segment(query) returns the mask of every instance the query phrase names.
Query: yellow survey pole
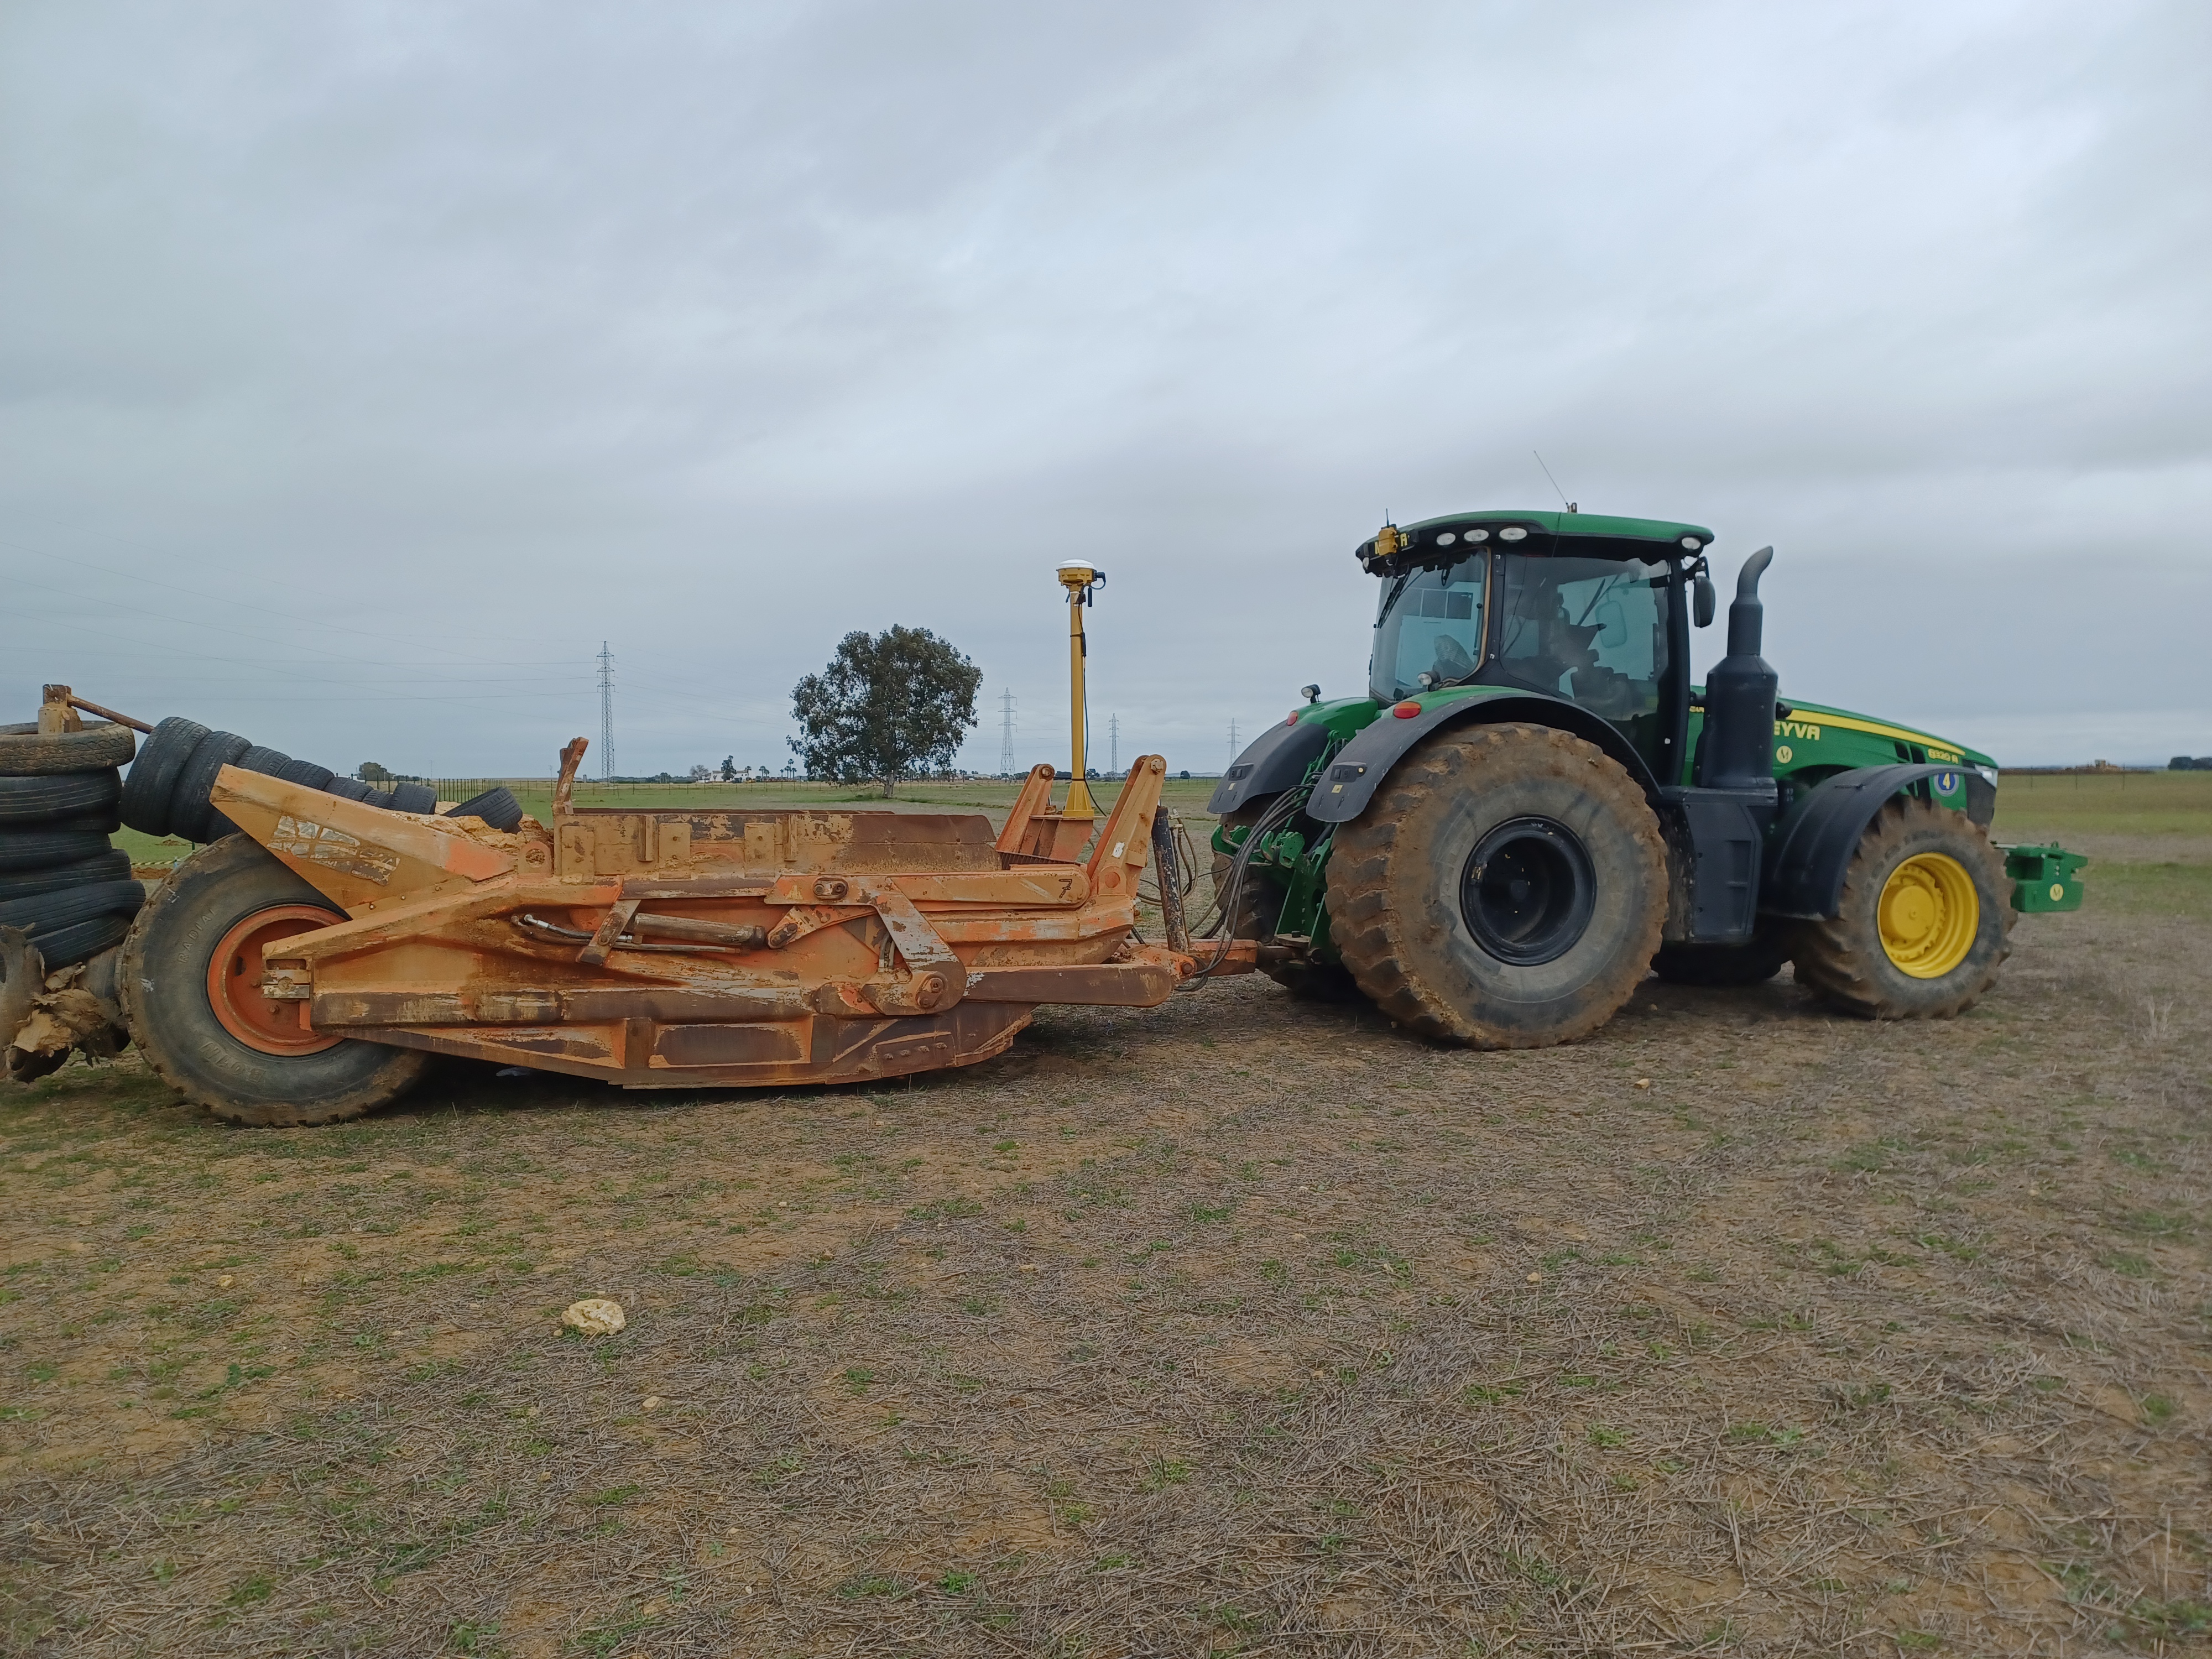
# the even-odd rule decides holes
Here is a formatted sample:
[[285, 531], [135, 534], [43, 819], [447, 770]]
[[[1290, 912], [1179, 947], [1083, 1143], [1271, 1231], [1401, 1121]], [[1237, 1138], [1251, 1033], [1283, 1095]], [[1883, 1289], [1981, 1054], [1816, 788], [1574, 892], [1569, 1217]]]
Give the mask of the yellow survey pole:
[[1104, 573], [1085, 562], [1070, 561], [1058, 566], [1057, 578], [1068, 592], [1072, 744], [1071, 787], [1060, 811], [1063, 817], [1094, 817], [1097, 812], [1086, 786], [1085, 726], [1085, 675], [1087, 644], [1083, 622], [1083, 610], [1091, 604], [1094, 590], [1105, 583]]

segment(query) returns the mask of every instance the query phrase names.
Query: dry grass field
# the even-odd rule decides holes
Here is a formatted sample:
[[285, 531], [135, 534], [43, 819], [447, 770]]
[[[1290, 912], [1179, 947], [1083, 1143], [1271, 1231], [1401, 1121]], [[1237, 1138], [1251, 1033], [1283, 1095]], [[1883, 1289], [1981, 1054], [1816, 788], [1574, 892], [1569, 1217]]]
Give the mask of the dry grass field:
[[[0, 1097], [0, 1652], [47, 1655], [2086, 1654], [2199, 1650], [2212, 1638], [2212, 788], [2006, 788], [2005, 839], [2055, 829], [2097, 855], [2083, 914], [2023, 921], [1999, 990], [1956, 1022], [1881, 1026], [1829, 1017], [1784, 978], [1748, 993], [1647, 988], [1595, 1040], [1544, 1053], [1472, 1054], [1411, 1041], [1363, 1007], [1303, 1006], [1251, 979], [1180, 994], [1158, 1012], [1048, 1011], [1000, 1061], [878, 1090], [658, 1097], [456, 1066], [403, 1109], [337, 1130], [227, 1131], [180, 1108], [130, 1058]], [[621, 1300], [629, 1328], [597, 1341], [562, 1333], [559, 1310], [593, 1293]]]

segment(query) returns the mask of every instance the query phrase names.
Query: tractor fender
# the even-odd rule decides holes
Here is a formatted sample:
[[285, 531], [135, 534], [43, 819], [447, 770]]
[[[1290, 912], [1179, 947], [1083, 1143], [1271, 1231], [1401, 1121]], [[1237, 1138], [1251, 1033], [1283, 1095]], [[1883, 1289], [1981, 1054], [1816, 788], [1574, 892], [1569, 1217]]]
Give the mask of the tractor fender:
[[1799, 795], [1778, 825], [1771, 841], [1759, 904], [1762, 912], [1816, 920], [1836, 915], [1848, 866], [1867, 828], [1889, 799], [1922, 781], [1960, 769], [1954, 763], [1899, 763], [1850, 769], [1834, 775]]
[[1222, 779], [1208, 801], [1206, 811], [1218, 817], [1250, 802], [1296, 787], [1327, 744], [1331, 732], [1323, 721], [1303, 720], [1274, 726], [1248, 745]]
[[1338, 753], [1324, 776], [1316, 784], [1305, 812], [1321, 823], [1344, 823], [1357, 819], [1397, 761], [1421, 740], [1438, 730], [1457, 725], [1519, 721], [1559, 728], [1589, 741], [1621, 764], [1651, 799], [1657, 799], [1657, 783], [1644, 757], [1607, 722], [1572, 703], [1540, 694], [1500, 691], [1486, 696], [1455, 696], [1430, 706], [1416, 717], [1401, 720], [1388, 713], [1357, 733]]

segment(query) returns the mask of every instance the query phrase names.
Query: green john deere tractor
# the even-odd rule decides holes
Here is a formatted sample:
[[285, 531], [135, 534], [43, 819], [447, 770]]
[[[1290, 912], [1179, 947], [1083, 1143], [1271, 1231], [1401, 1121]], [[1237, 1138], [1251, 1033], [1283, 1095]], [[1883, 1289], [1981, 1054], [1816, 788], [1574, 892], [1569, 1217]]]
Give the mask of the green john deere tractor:
[[1310, 995], [1364, 994], [1399, 1024], [1433, 1037], [1499, 1048], [1545, 1045], [1588, 1035], [1620, 1007], [1648, 970], [1680, 983], [1750, 986], [1795, 963], [1797, 980], [1839, 1008], [1868, 1018], [1945, 1017], [1970, 1006], [1993, 981], [2018, 913], [2077, 908], [2082, 859], [2053, 847], [1996, 847], [1989, 837], [1999, 774], [1990, 757], [1929, 734], [1826, 706], [1778, 698], [1778, 677], [1760, 657], [1762, 549], [1741, 568], [1724, 657], [1701, 687], [1689, 679], [1689, 630], [1714, 620], [1707, 528], [1577, 512], [1460, 513], [1379, 532], [1355, 556], [1382, 583], [1366, 696], [1304, 705], [1243, 751], [1213, 795], [1217, 932], [1249, 941], [1261, 971]]

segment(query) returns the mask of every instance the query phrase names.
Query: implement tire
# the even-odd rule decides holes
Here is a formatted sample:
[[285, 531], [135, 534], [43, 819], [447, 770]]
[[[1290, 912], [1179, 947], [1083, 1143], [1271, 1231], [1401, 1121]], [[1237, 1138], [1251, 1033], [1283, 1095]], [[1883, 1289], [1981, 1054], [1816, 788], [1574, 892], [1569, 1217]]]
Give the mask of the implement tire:
[[1745, 988], [1771, 981], [1791, 958], [1789, 931], [1763, 919], [1751, 940], [1741, 945], [1686, 943], [1662, 944], [1652, 961], [1652, 969], [1659, 978], [1669, 983], [1711, 988]]
[[265, 1003], [258, 994], [258, 945], [276, 930], [299, 932], [320, 925], [308, 911], [343, 921], [331, 902], [248, 838], [233, 836], [181, 863], [143, 908], [125, 944], [118, 988], [132, 1036], [160, 1075], [182, 1095], [226, 1121], [258, 1127], [323, 1124], [356, 1117], [398, 1098], [428, 1071], [433, 1056], [418, 1051], [299, 1031], [283, 1018], [295, 1005]]
[[1488, 1048], [1531, 1048], [1571, 1041], [1597, 1030], [1632, 996], [1659, 945], [1668, 895], [1664, 847], [1656, 820], [1641, 789], [1621, 767], [1589, 743], [1551, 728], [1516, 724], [1456, 728], [1431, 736], [1398, 763], [1362, 817], [1339, 829], [1329, 871], [1333, 936], [1359, 988], [1393, 1020], [1425, 1036]]
[[1948, 1018], [1972, 1006], [1991, 984], [2009, 951], [2008, 936], [2015, 918], [2003, 860], [1983, 829], [1961, 812], [1911, 797], [1889, 799], [1866, 830], [1847, 870], [1836, 916], [1799, 924], [1791, 946], [1798, 981], [1841, 1011], [1868, 1018]]
[[75, 773], [119, 767], [130, 762], [135, 751], [135, 734], [130, 727], [112, 723], [90, 723], [79, 731], [40, 735], [34, 722], [0, 727], [0, 775], [21, 776]]
[[120, 776], [113, 768], [83, 772], [22, 776], [0, 776], [0, 824], [36, 825], [113, 811], [121, 793]]
[[179, 775], [171, 797], [171, 822], [173, 832], [191, 842], [206, 844], [222, 837], [228, 823], [212, 805], [210, 796], [216, 775], [224, 765], [234, 765], [252, 746], [248, 739], [233, 733], [215, 731], [199, 743]]
[[36, 828], [0, 828], [0, 872], [44, 872], [54, 867], [87, 861], [112, 849], [108, 837], [113, 823], [110, 817], [104, 815], [67, 822], [47, 823]]
[[198, 744], [210, 734], [207, 727], [181, 716], [163, 719], [142, 746], [125, 782], [120, 805], [121, 821], [132, 830], [157, 838], [171, 832], [171, 804], [176, 781]]
[[0, 902], [94, 883], [128, 880], [132, 876], [129, 854], [121, 849], [111, 848], [75, 862], [28, 872], [0, 874]]

